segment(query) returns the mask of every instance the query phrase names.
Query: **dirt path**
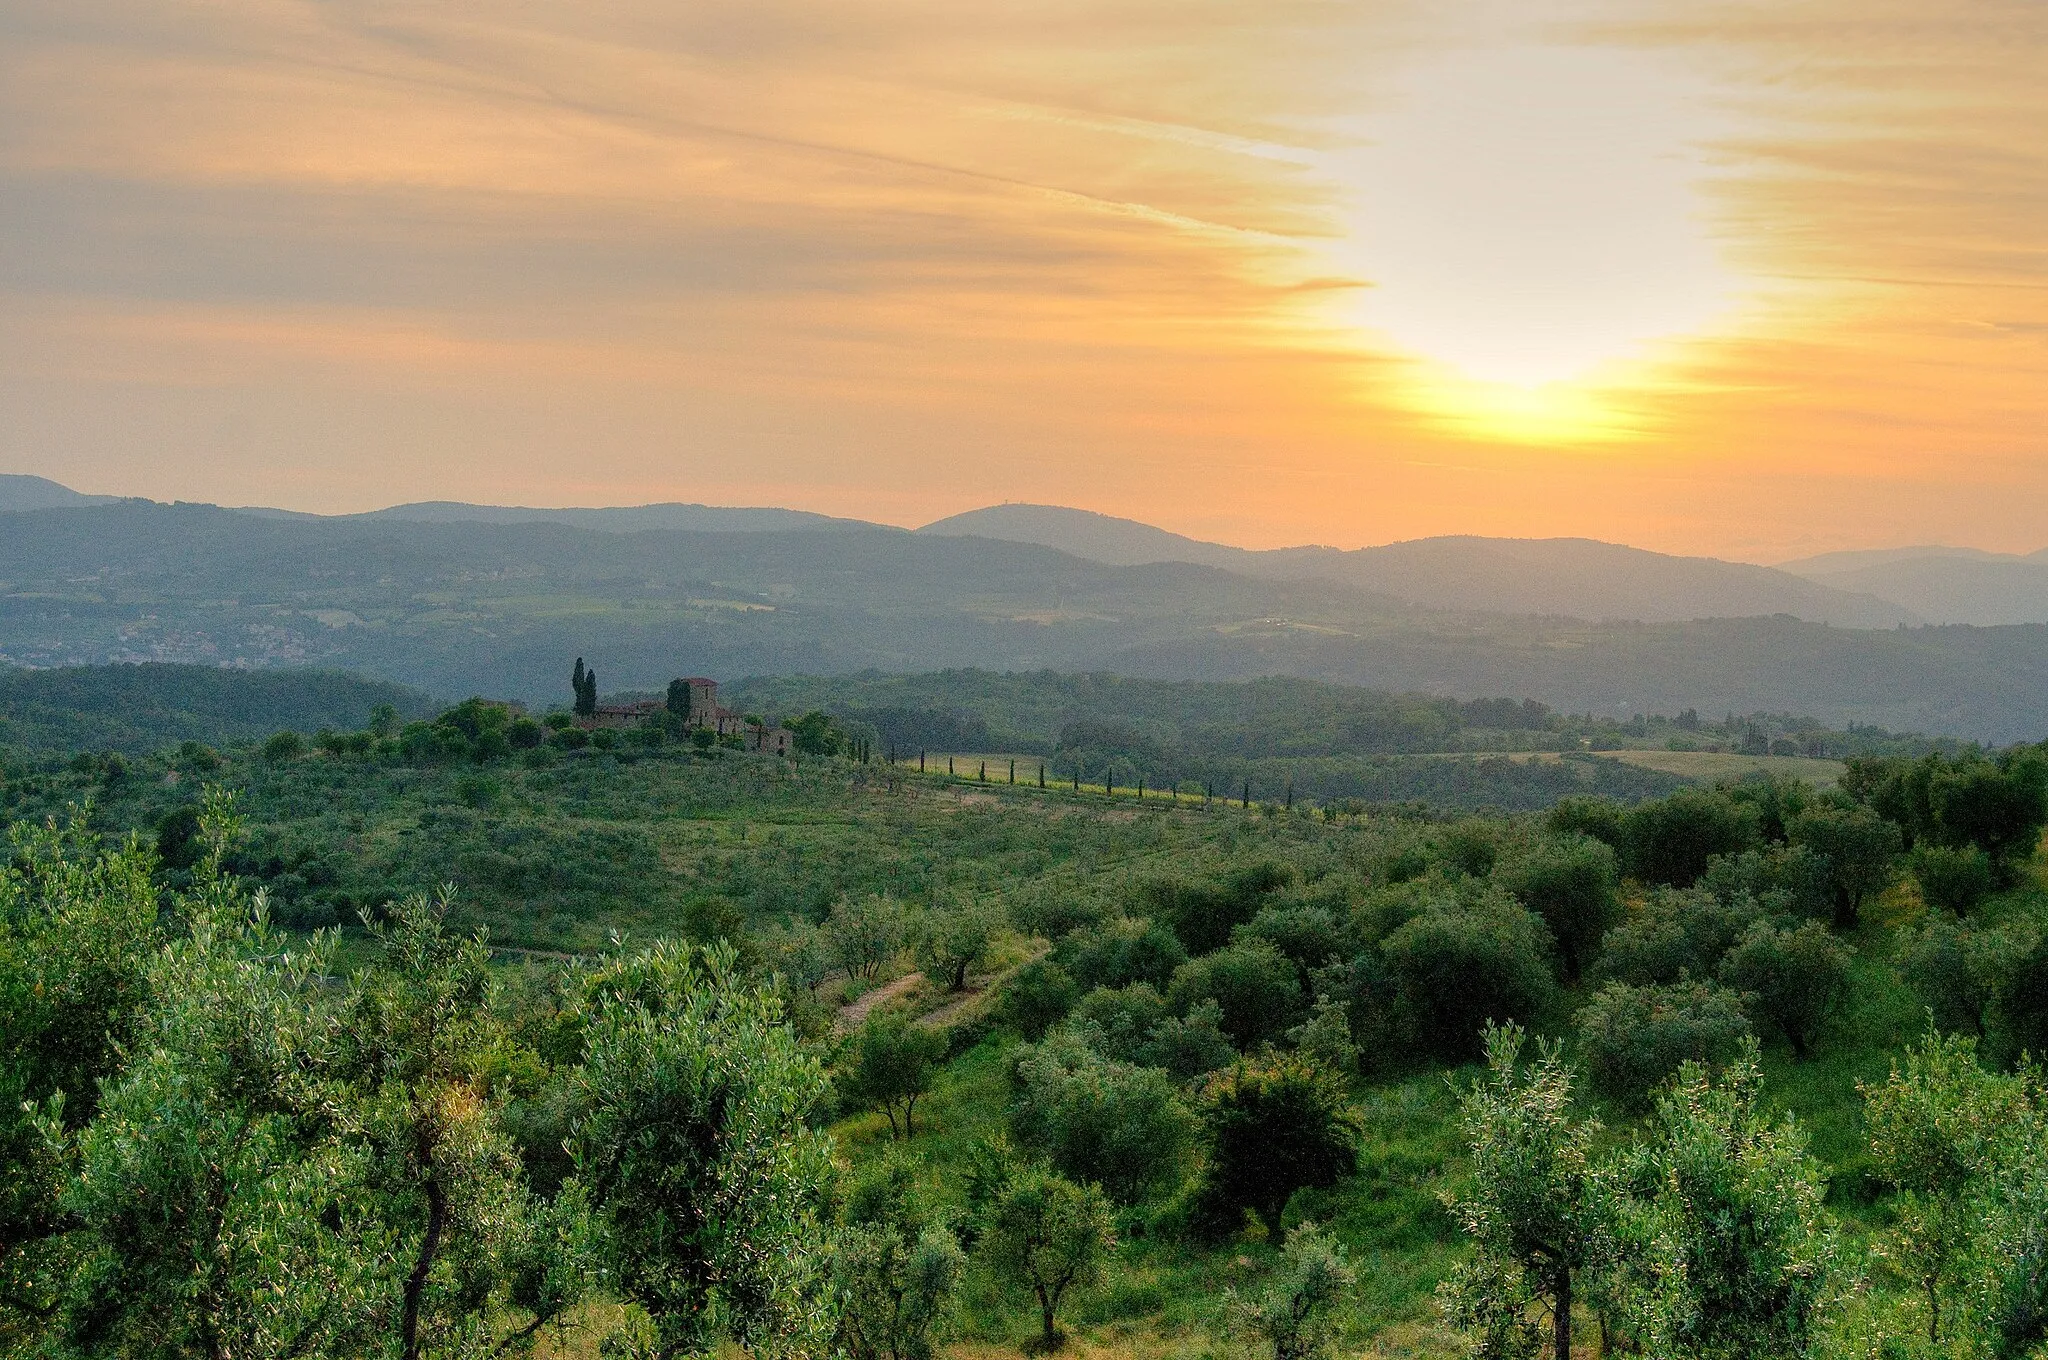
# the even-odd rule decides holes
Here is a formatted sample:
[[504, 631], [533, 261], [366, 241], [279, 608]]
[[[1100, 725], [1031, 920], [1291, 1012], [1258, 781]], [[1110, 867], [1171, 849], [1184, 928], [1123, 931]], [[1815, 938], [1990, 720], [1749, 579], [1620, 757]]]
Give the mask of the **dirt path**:
[[859, 1027], [875, 1007], [903, 996], [924, 980], [921, 972], [913, 971], [882, 986], [870, 990], [840, 1009], [836, 1025], [839, 1030], [846, 1031]]

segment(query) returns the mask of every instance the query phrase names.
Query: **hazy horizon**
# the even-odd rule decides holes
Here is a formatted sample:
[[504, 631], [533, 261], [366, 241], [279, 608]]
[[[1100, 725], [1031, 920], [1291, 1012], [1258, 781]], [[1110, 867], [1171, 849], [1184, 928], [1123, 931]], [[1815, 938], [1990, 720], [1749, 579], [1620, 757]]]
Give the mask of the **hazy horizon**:
[[770, 504], [909, 526], [1003, 500], [1084, 507], [1232, 545], [1365, 545], [1447, 534], [1587, 538], [1751, 562], [1924, 542], [2024, 553], [2042, 547], [2048, 488], [2048, 142], [2048, 9], [2019, 0], [1971, 0], [1936, 17], [1903, 0], [1791, 0], [1779, 6], [1604, 0], [1165, 5], [1149, 0], [955, 7], [905, 0], [854, 8], [794, 0], [682, 11], [634, 0], [603, 7], [242, 0], [92, 7], [0, 0], [0, 412], [0, 465], [107, 493], [344, 513], [437, 498], [517, 505]]
[[[718, 502], [638, 502], [600, 506], [593, 504], [554, 504], [550, 506], [509, 502], [484, 502], [437, 497], [411, 502], [383, 502], [346, 510], [312, 510], [306, 506], [275, 506], [271, 504], [224, 504], [220, 502], [200, 502], [194, 498], [177, 498], [199, 504], [212, 504], [224, 510], [281, 510], [295, 514], [333, 514], [340, 517], [349, 514], [363, 514], [418, 504], [470, 504], [503, 510], [531, 510], [535, 512], [568, 512], [572, 510], [635, 510], [658, 504], [701, 504], [715, 510], [793, 510], [851, 520], [863, 520], [884, 528], [902, 528], [906, 530], [917, 530], [979, 510], [992, 510], [1001, 506], [1019, 506], [1041, 510], [1078, 510], [1084, 514], [1101, 514], [1110, 518], [1147, 526], [1204, 543], [1216, 543], [1225, 547], [1240, 547], [1249, 551], [1267, 551], [1289, 547], [1331, 547], [1347, 551], [1407, 543], [1414, 539], [1382, 539], [1368, 543], [1256, 543], [1236, 543], [1227, 539], [1202, 539], [1202, 535], [1170, 524], [1160, 524], [1111, 510], [1102, 510], [1088, 506], [1056, 506], [1047, 502], [1027, 502], [1023, 500], [1004, 500], [966, 506], [927, 518], [905, 522], [852, 514], [828, 504], [779, 504], [773, 507], [766, 504], [722, 504]], [[2002, 557], [2024, 557], [2031, 549], [2022, 549], [2016, 553], [1999, 549], [1986, 549], [1970, 543], [1859, 543], [1826, 551], [1842, 551], [1846, 553], [1884, 553], [1917, 549], [1955, 549], [1993, 553]], [[1465, 535], [1458, 530], [1447, 530], [1441, 535], [1415, 535], [1415, 539], [1439, 539], [1445, 537], [1517, 537], [1521, 539], [1586, 539], [1630, 547], [1646, 547], [1637, 543], [1629, 543], [1624, 539], [1594, 539], [1589, 535]], [[1788, 561], [1800, 561], [1805, 555], [1790, 557], [1738, 557], [1716, 553], [1676, 553], [1682, 557], [1719, 557], [1724, 561], [1736, 561], [1769, 567]], [[66, 483], [66, 489], [87, 496], [136, 496], [131, 492], [120, 490], [102, 490], [98, 487], [80, 487]], [[1809, 553], [1816, 556], [1822, 553]]]

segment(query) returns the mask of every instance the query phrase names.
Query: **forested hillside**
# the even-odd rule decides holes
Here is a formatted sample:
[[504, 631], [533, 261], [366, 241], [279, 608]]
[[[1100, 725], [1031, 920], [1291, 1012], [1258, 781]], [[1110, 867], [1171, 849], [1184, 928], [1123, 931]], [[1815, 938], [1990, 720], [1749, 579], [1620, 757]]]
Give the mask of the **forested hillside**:
[[1588, 797], [1516, 817], [1082, 792], [909, 771], [820, 720], [796, 762], [647, 733], [588, 732], [468, 702], [424, 722], [272, 740], [228, 756], [195, 742], [151, 756], [7, 772], [10, 861], [0, 872], [0, 1230], [0, 1349], [19, 1354], [512, 1355], [846, 1354], [854, 1360], [1078, 1348], [1139, 1354], [1578, 1355], [1595, 1336], [1613, 1353], [1788, 1357], [2030, 1354], [2047, 1340], [2033, 1245], [2048, 1239], [2048, 1118], [2028, 1054], [2048, 1044], [2048, 911], [2039, 840], [2048, 815], [2048, 750], [1855, 758], [1835, 790], [1764, 779], [1626, 804]]
[[427, 710], [427, 696], [403, 686], [337, 671], [305, 670], [256, 671], [192, 665], [130, 664], [32, 670], [0, 667], [0, 750], [44, 756], [83, 750], [143, 754], [188, 740], [216, 744], [259, 739], [285, 728], [311, 733], [323, 728], [350, 729], [366, 726], [377, 707], [389, 706], [395, 716], [410, 718]]
[[1840, 728], [1854, 722], [1997, 742], [2029, 739], [2048, 727], [2048, 626], [1849, 629], [1774, 617], [1640, 624], [1425, 610], [1329, 581], [1262, 579], [1184, 563], [1113, 567], [1031, 545], [856, 527], [772, 532], [610, 532], [555, 523], [423, 523], [391, 518], [267, 518], [204, 507], [132, 503], [11, 514], [0, 546], [0, 661], [41, 666], [127, 660], [344, 667], [453, 697], [480, 692], [534, 699], [555, 693], [561, 655], [605, 653], [615, 687], [659, 686], [680, 669], [717, 676], [915, 672], [972, 665], [1215, 680], [1289, 675], [1402, 692], [1531, 697], [1556, 709], [1624, 719], [1637, 712], [1794, 712]]

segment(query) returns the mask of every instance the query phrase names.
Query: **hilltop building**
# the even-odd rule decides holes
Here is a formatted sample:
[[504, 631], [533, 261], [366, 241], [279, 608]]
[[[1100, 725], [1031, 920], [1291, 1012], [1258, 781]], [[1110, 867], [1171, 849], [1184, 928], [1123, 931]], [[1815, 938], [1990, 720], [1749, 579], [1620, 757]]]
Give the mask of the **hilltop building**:
[[[783, 756], [793, 754], [795, 736], [788, 728], [749, 721], [744, 714], [718, 704], [717, 681], [703, 677], [686, 677], [681, 681], [688, 688], [689, 706], [682, 725], [689, 731], [708, 730], [722, 738], [739, 738], [745, 749]], [[624, 704], [598, 704], [592, 714], [576, 718], [577, 725], [588, 730], [638, 728], [661, 720], [669, 712], [665, 700], [650, 699]]]

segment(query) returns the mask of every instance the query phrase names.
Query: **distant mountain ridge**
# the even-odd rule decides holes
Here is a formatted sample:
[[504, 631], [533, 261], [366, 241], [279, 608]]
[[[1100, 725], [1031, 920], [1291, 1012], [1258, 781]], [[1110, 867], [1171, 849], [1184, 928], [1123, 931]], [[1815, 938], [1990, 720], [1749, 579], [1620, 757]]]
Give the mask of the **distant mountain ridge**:
[[1868, 628], [1925, 622], [1916, 612], [1870, 592], [1811, 581], [1781, 570], [1708, 558], [1680, 557], [1586, 539], [1501, 539], [1450, 535], [1353, 550], [1307, 547], [1254, 551], [1196, 540], [1128, 520], [1060, 507], [1008, 504], [938, 520], [917, 532], [1036, 543], [1091, 560], [1124, 565], [1163, 561], [1191, 562], [1275, 580], [1325, 579], [1425, 608], [1648, 622], [1787, 614], [1813, 622]]
[[[1660, 553], [1588, 539], [1504, 539], [1459, 534], [1349, 550], [1318, 546], [1257, 550], [1200, 540], [1126, 518], [1059, 506], [1007, 503], [942, 518], [913, 532], [926, 537], [969, 537], [1045, 547], [1081, 560], [1119, 567], [1184, 562], [1266, 581], [1327, 582], [1414, 608], [1648, 623], [1780, 615], [1842, 627], [1883, 628], [1924, 623], [1990, 625], [2048, 623], [2048, 549], [2025, 557], [1934, 545], [1825, 554], [1772, 567]], [[247, 506], [234, 512], [267, 519], [331, 523], [555, 525], [610, 534], [665, 532], [732, 534], [822, 531], [907, 532], [868, 521], [772, 507], [723, 507], [673, 502], [637, 506], [544, 508], [431, 500], [339, 517]], [[84, 508], [124, 498], [82, 495], [40, 476], [0, 476], [0, 512]]]
[[120, 497], [82, 494], [49, 479], [37, 476], [18, 474], [0, 474], [0, 513], [108, 504], [120, 501]]
[[585, 656], [611, 691], [662, 686], [670, 677], [925, 672], [963, 666], [1211, 681], [1289, 675], [1373, 688], [1477, 698], [1520, 694], [1572, 713], [1782, 712], [1998, 741], [2037, 740], [2048, 731], [2048, 627], [1848, 629], [1778, 615], [1703, 621], [1594, 623], [1502, 611], [1502, 574], [1551, 575], [1516, 554], [1678, 563], [1605, 545], [1426, 540], [1408, 553], [1449, 550], [1485, 568], [1452, 585], [1493, 603], [1493, 611], [1426, 610], [1315, 574], [1286, 578], [1173, 561], [1117, 567], [1035, 544], [874, 528], [756, 532], [604, 532], [558, 523], [425, 522], [386, 518], [257, 516], [208, 506], [135, 501], [7, 514], [0, 528], [0, 661], [38, 668], [141, 659], [257, 668], [338, 667], [413, 685], [446, 699], [478, 694], [546, 701], [566, 695], [568, 662]]
[[655, 531], [708, 532], [770, 532], [796, 530], [872, 529], [889, 527], [811, 512], [765, 507], [717, 507], [694, 503], [667, 502], [627, 507], [581, 507], [547, 508], [490, 505], [448, 501], [431, 501], [402, 504], [352, 515], [328, 516], [264, 507], [231, 507], [243, 513], [278, 519], [388, 520], [405, 522], [511, 524], [552, 523], [603, 532], [624, 533]]

